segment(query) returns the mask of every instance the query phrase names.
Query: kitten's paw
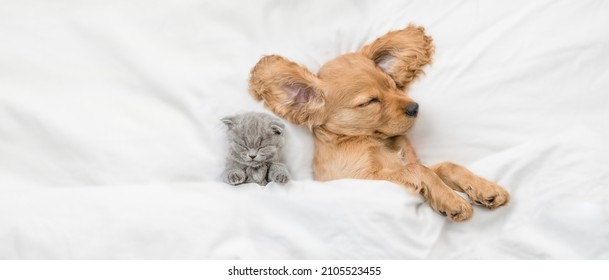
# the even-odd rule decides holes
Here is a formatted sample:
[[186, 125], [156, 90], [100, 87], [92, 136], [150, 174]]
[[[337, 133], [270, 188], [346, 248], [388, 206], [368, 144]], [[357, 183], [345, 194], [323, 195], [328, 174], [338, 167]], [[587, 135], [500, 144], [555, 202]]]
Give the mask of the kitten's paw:
[[286, 170], [277, 170], [274, 172], [272, 172], [269, 174], [269, 178], [270, 180], [278, 183], [283, 184], [287, 183], [290, 180], [288, 171]]
[[227, 183], [233, 185], [237, 185], [243, 183], [246, 179], [246, 175], [244, 171], [240, 170], [231, 170], [226, 173], [226, 175], [225, 179]]

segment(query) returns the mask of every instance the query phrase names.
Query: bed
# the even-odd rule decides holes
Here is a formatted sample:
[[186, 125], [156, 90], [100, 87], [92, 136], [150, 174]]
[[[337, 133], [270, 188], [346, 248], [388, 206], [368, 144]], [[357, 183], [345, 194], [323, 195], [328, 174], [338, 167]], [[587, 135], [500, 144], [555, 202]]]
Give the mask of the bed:
[[[0, 226], [0, 259], [609, 259], [609, 16], [609, 4], [601, 1], [347, 1], [218, 1], [196, 0], [164, 1], [30, 1], [0, 2]], [[424, 26], [436, 43], [434, 62], [409, 93], [421, 106], [417, 123], [408, 135], [425, 165], [452, 160], [505, 187], [513, 197], [508, 206], [490, 211], [477, 206], [471, 221], [453, 224], [431, 210], [419, 197], [390, 182], [348, 179], [325, 182], [314, 182], [312, 172], [313, 139], [306, 129], [288, 124], [286, 158], [293, 180], [285, 186], [271, 183], [265, 187], [250, 184], [234, 187], [223, 183], [220, 176], [227, 147], [221, 117], [247, 111], [269, 112], [247, 94], [248, 71], [264, 54], [280, 54], [315, 71], [330, 58], [354, 50], [391, 30], [402, 28], [411, 22]]]

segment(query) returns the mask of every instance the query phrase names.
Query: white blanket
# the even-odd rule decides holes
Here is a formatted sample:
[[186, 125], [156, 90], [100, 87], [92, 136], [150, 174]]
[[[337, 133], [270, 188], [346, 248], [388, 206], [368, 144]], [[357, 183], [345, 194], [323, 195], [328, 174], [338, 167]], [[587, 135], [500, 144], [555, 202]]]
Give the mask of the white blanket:
[[[502, 3], [481, 1], [211, 1], [191, 0], [169, 1], [54, 1], [0, 1], [0, 259], [206, 259], [210, 258], [363, 259], [609, 259], [609, 4], [598, 1], [506, 1]], [[265, 189], [252, 184], [233, 187], [220, 182], [226, 147], [221, 117], [247, 111], [266, 111], [247, 94], [248, 72], [263, 54], [280, 54], [315, 71], [328, 59], [356, 49], [393, 29], [404, 28], [410, 21], [425, 26], [437, 47], [434, 63], [409, 92], [421, 107], [418, 121], [409, 136], [425, 164], [448, 160], [456, 162], [505, 187], [513, 197], [508, 206], [491, 211], [476, 206], [472, 221], [454, 224], [434, 213], [418, 196], [386, 181], [340, 180], [323, 183], [312, 181], [313, 137], [303, 128], [288, 126], [287, 160], [294, 180], [285, 187], [271, 183]]]

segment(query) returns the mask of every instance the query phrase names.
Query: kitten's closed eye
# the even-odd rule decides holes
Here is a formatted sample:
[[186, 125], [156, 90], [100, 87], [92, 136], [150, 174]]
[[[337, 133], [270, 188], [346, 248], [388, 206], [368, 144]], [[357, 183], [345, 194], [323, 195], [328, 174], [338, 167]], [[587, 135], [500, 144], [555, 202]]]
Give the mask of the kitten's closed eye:
[[238, 150], [245, 150], [249, 149], [245, 146], [241, 144], [234, 142], [229, 145], [233, 148], [231, 149]]
[[278, 149], [274, 146], [265, 146], [263, 147], [262, 147], [258, 150], [260, 153], [271, 154], [276, 152], [277, 150]]

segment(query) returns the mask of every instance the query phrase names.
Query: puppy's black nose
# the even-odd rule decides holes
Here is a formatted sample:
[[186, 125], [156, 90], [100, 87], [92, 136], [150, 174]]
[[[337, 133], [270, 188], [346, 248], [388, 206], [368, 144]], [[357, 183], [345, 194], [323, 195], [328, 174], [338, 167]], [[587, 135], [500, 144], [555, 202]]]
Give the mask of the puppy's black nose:
[[416, 117], [418, 113], [418, 107], [419, 109], [418, 103], [411, 103], [405, 110], [405, 114], [408, 116], [412, 117]]

